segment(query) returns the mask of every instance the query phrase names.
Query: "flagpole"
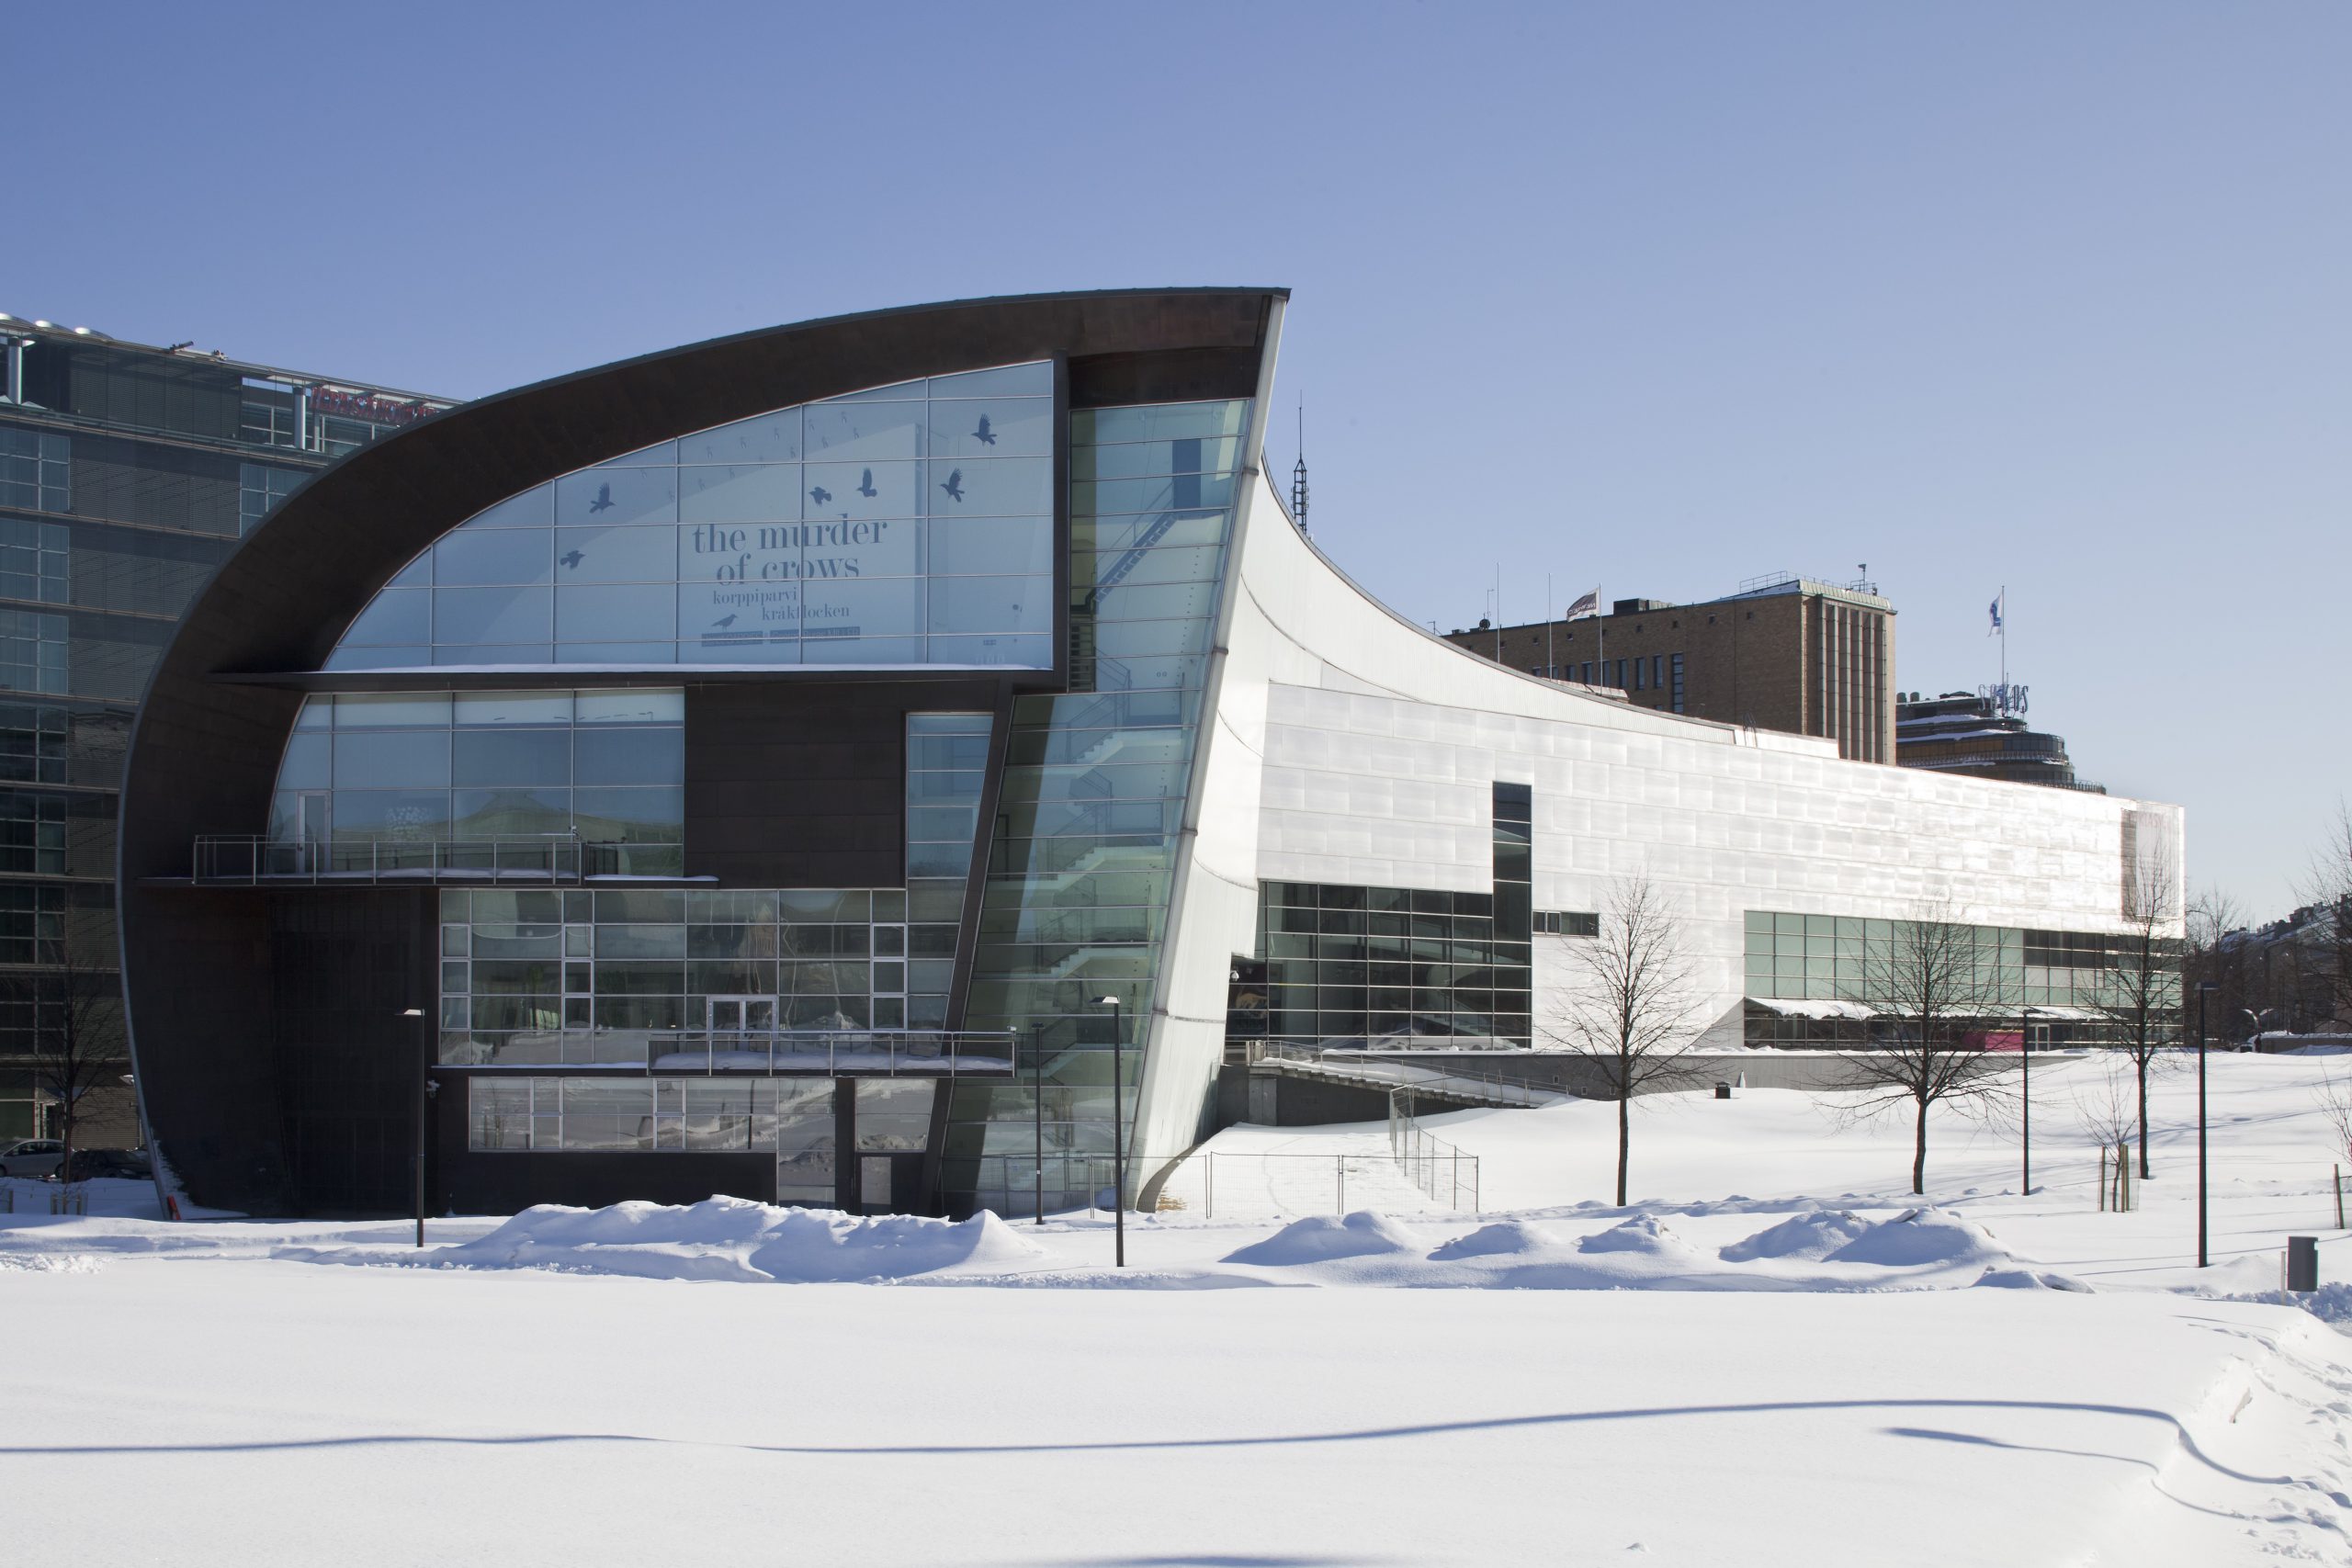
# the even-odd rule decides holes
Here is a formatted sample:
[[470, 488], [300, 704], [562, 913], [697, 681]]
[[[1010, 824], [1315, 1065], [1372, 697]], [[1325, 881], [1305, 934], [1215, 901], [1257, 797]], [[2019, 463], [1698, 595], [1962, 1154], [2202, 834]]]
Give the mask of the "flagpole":
[[2006, 649], [2007, 624], [2006, 584], [2001, 589], [2000, 645], [2000, 657], [2001, 662], [2000, 680], [2003, 698], [2006, 703], [2007, 687]]
[[1605, 632], [1606, 615], [1602, 606], [1604, 602], [1602, 587], [1597, 583], [1595, 594], [1595, 615], [1597, 622], [1596, 633], [1599, 659], [1599, 684], [1605, 687], [1609, 684], [1605, 653]]
[[1547, 679], [1556, 679], [1556, 667], [1555, 663], [1554, 627], [1552, 610], [1552, 576], [1547, 572], [1544, 611], [1546, 628], [1546, 649], [1545, 675]]

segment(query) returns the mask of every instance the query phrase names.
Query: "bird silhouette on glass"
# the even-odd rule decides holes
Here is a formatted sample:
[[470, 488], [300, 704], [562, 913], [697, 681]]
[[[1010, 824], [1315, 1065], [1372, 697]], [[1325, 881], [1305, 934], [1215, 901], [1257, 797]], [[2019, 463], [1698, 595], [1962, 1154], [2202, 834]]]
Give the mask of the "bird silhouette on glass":
[[832, 499], [831, 492], [820, 486], [811, 488], [808, 493], [813, 501], [820, 506], [828, 502]]
[[596, 494], [588, 510], [592, 513], [612, 509], [615, 504], [611, 497], [609, 482], [599, 485]]
[[965, 498], [962, 487], [962, 477], [960, 468], [953, 469], [947, 479], [941, 486], [950, 498], [960, 504]]
[[983, 413], [979, 418], [973, 437], [981, 444], [993, 446], [997, 442], [997, 438], [992, 430], [989, 417]]
[[869, 499], [878, 496], [878, 491], [874, 487], [872, 471], [869, 468], [863, 470], [858, 493]]
[[568, 569], [576, 569], [582, 562], [584, 558], [583, 553], [576, 548], [560, 557], [560, 563]]
[[722, 629], [731, 626], [739, 617], [736, 614], [730, 613], [729, 615], [711, 624], [714, 627]]

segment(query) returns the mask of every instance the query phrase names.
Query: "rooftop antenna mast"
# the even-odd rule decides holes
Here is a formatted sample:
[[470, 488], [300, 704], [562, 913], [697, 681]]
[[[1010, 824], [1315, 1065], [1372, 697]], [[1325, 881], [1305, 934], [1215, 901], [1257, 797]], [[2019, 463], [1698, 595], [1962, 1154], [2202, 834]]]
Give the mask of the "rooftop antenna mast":
[[1294, 469], [1291, 491], [1291, 508], [1294, 517], [1303, 533], [1307, 532], [1308, 493], [1307, 469], [1304, 458], [1303, 413], [1303, 391], [1298, 407], [1298, 458]]

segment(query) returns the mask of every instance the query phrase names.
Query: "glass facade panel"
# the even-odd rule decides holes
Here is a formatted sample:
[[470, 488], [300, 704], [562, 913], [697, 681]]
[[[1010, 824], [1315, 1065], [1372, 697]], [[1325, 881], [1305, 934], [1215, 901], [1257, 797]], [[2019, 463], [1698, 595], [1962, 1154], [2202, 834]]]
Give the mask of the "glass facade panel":
[[[336, 670], [488, 664], [989, 666], [1048, 669], [1053, 664], [1051, 364], [1042, 362], [896, 386], [760, 415], [573, 473], [484, 510], [429, 548], [354, 622], [327, 663]], [[1150, 507], [1182, 491], [1194, 507], [1223, 505], [1213, 491], [1230, 473], [1144, 481], [1133, 504]], [[1189, 596], [1164, 615], [1191, 615]]]
[[[1213, 633], [1230, 529], [1233, 469], [1250, 413], [1246, 400], [1072, 413], [1069, 695], [1015, 698], [1001, 801], [992, 828], [967, 1017], [969, 1027], [1018, 1032], [1023, 1080], [1041, 1069], [1052, 1092], [1109, 1083], [1112, 1016], [1100, 998], [1120, 997], [1127, 1045], [1143, 1043], [1159, 963], [1182, 796], [1190, 776], [1204, 660]], [[991, 1127], [1022, 1122], [1006, 1153], [1031, 1149], [1027, 1089], [965, 1086], [956, 1089], [949, 1113], [950, 1147], [988, 1148]], [[1051, 1153], [1110, 1151], [1109, 1097], [1100, 1096], [1050, 1131]], [[970, 459], [948, 465], [937, 484], [960, 476], [965, 506], [1015, 503], [1017, 492]], [[1048, 1162], [1049, 1206], [1086, 1201], [1084, 1162]], [[1131, 1083], [1141, 1068], [1139, 1051], [1126, 1056]], [[1182, 551], [1158, 564], [1148, 559], [1154, 550]], [[968, 1179], [951, 1160], [946, 1180]]]
[[[282, 843], [323, 838], [346, 847], [380, 840], [409, 843], [580, 835], [587, 871], [675, 875], [683, 873], [683, 693], [603, 691], [440, 694], [346, 694], [309, 697], [280, 761], [270, 835]], [[305, 794], [325, 796], [326, 820], [308, 819], [295, 803]]]

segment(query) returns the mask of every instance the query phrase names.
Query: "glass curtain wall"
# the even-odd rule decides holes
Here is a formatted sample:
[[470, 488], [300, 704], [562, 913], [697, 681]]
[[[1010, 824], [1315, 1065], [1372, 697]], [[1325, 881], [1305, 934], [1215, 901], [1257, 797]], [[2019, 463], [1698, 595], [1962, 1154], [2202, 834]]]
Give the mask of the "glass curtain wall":
[[908, 920], [901, 955], [876, 949], [877, 977], [900, 973], [888, 960], [902, 955], [905, 998], [902, 1009], [885, 1009], [876, 985], [876, 1025], [944, 1028], [993, 726], [990, 714], [909, 714], [907, 721], [906, 828]]
[[[1020, 1084], [955, 1089], [943, 1175], [950, 1201], [1025, 1209], [1034, 1189], [1037, 1075], [1042, 1071], [1047, 1208], [1078, 1206], [1110, 1178], [1112, 1015], [1099, 998], [1119, 997], [1127, 1053], [1121, 1100], [1131, 1123], [1158, 964], [1211, 642], [1225, 575], [1250, 400], [1238, 400], [1074, 412], [1070, 417], [1069, 694], [1017, 698], [989, 862], [967, 1019], [972, 1029], [1012, 1029], [1019, 1038]], [[1102, 1155], [1101, 1169], [1068, 1156]]]
[[346, 694], [307, 698], [283, 755], [273, 797], [270, 836], [274, 842], [397, 845], [532, 838], [578, 832], [583, 842], [599, 846], [590, 871], [675, 876], [683, 872], [684, 695], [679, 690], [556, 691], [453, 694]]
[[556, 1066], [643, 1065], [650, 1038], [661, 1032], [746, 1027], [741, 1010], [714, 1018], [713, 1005], [773, 998], [775, 1029], [857, 1031], [872, 1025], [885, 1000], [904, 1006], [904, 978], [886, 973], [876, 953], [906, 942], [906, 896], [901, 890], [444, 890], [441, 894], [442, 1061], [459, 1066]]
[[767, 413], [613, 458], [522, 492], [467, 520], [402, 570], [353, 624], [327, 663], [334, 670], [492, 665], [830, 665], [1050, 668], [1052, 661], [1052, 366], [1043, 362], [900, 383]]

